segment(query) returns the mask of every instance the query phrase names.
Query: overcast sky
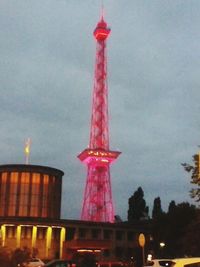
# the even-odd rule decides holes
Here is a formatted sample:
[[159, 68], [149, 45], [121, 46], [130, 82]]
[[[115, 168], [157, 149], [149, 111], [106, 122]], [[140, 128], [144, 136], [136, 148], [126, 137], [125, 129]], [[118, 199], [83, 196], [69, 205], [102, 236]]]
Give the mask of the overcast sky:
[[[105, 18], [111, 29], [111, 34], [108, 40], [108, 75], [110, 126], [110, 149], [122, 151], [118, 161], [111, 166], [112, 189], [116, 213], [125, 220], [127, 217], [128, 199], [141, 185], [148, 207], [152, 208], [154, 198], [160, 196], [163, 209], [167, 211], [169, 201], [174, 200], [178, 203], [191, 200], [189, 194], [191, 187], [190, 180], [180, 164], [191, 161], [191, 156], [197, 152], [200, 139], [200, 0], [104, 0]], [[0, 7], [0, 128], [0, 164], [24, 163], [23, 147], [25, 138], [31, 137], [32, 141], [30, 164], [49, 166], [64, 170], [62, 204], [62, 218], [79, 219], [84, 188], [86, 181], [86, 167], [77, 159], [77, 155], [88, 146], [91, 109], [91, 97], [93, 81], [95, 54], [95, 42], [92, 34], [100, 16], [101, 0], [0, 0]]]

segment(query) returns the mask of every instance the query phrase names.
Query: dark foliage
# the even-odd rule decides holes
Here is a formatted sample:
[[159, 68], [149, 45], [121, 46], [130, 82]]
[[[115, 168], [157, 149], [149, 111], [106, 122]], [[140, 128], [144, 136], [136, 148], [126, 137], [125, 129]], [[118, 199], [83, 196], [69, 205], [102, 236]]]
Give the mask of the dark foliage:
[[195, 219], [191, 221], [191, 222], [185, 229], [185, 233], [181, 239], [180, 240], [180, 244], [182, 249], [181, 251], [183, 255], [188, 256], [198, 257], [199, 256], [200, 246], [200, 211], [199, 211]]
[[145, 219], [148, 217], [148, 213], [149, 209], [146, 205], [146, 201], [144, 199], [144, 193], [141, 187], [140, 186], [129, 199], [128, 219], [129, 223], [130, 222], [137, 220]]
[[[188, 241], [191, 237], [192, 240], [192, 235], [196, 235], [195, 234], [193, 227], [195, 224], [196, 228], [200, 225], [197, 221], [199, 210], [193, 205], [184, 202], [177, 205], [172, 201], [169, 206], [168, 213], [161, 213], [160, 215], [153, 219], [153, 230], [154, 246], [154, 250], [158, 258], [159, 257], [182, 257], [189, 254], [195, 256], [197, 251], [200, 249], [198, 242], [193, 242], [193, 248]], [[165, 247], [163, 248], [160, 247], [160, 242], [165, 242]]]
[[190, 190], [190, 194], [192, 198], [193, 198], [198, 202], [200, 202], [200, 154], [196, 154], [192, 156], [193, 164], [193, 165], [186, 163], [181, 164], [187, 172], [191, 174], [191, 183], [195, 185], [195, 187]]
[[12, 253], [11, 260], [11, 262], [13, 267], [18, 266], [18, 264], [22, 264], [22, 263], [27, 261], [30, 257], [31, 253], [30, 249], [26, 247], [22, 248], [24, 249], [18, 248]]
[[4, 247], [0, 247], [0, 267], [17, 267], [21, 264], [25, 262], [29, 259], [31, 254], [29, 249], [26, 247], [25, 247], [22, 249], [18, 248], [13, 251], [8, 250], [8, 248]]
[[154, 219], [162, 215], [163, 211], [162, 212], [161, 201], [160, 197], [158, 197], [154, 199], [154, 203], [152, 213], [152, 218]]

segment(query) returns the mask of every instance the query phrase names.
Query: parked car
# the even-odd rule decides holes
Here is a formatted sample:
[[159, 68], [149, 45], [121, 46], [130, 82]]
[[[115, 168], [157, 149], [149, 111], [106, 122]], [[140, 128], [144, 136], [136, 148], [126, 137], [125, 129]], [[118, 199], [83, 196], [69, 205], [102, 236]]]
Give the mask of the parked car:
[[200, 257], [195, 257], [197, 258], [186, 258], [168, 259], [155, 259], [148, 262], [147, 263], [144, 267], [200, 267]]
[[173, 267], [175, 263], [173, 259], [154, 259], [152, 260], [147, 262], [145, 266], [143, 267]]
[[173, 267], [200, 267], [200, 257], [195, 257], [197, 258], [182, 258], [172, 260], [175, 262], [175, 263]]
[[53, 260], [45, 264], [44, 267], [76, 267], [76, 264], [72, 263], [71, 261], [65, 260], [56, 259], [54, 260]]
[[38, 258], [32, 258], [28, 260], [24, 265], [26, 267], [43, 267], [45, 265], [43, 261]]

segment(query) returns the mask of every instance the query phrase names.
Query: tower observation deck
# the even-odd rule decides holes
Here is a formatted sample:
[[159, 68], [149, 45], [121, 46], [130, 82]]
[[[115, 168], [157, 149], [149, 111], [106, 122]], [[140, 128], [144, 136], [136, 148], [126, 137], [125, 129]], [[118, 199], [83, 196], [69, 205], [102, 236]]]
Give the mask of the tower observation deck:
[[80, 153], [78, 157], [82, 162], [86, 164], [88, 169], [85, 189], [82, 207], [81, 219], [87, 221], [114, 222], [114, 210], [113, 205], [110, 172], [110, 164], [115, 161], [121, 152], [115, 151], [111, 151], [109, 148], [109, 130], [108, 107], [108, 98], [107, 75], [106, 41], [110, 33], [110, 29], [102, 16], [93, 33], [96, 40], [96, 55], [94, 81], [92, 107], [91, 122], [90, 134], [89, 147]]

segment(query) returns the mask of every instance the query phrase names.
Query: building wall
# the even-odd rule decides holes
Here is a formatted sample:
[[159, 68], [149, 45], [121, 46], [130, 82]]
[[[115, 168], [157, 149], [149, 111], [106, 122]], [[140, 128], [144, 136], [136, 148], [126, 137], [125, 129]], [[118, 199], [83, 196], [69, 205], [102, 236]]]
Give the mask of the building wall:
[[47, 167], [38, 166], [30, 165], [4, 165], [0, 167], [0, 216], [15, 216], [51, 218], [60, 218], [61, 203], [61, 199], [62, 177], [63, 173], [59, 170]]
[[[101, 252], [96, 253], [96, 259], [99, 261], [129, 261], [134, 254], [134, 252], [138, 246], [138, 236], [141, 232], [145, 233], [146, 239], [149, 240], [150, 235], [146, 228], [142, 226], [138, 230], [138, 226], [135, 230], [133, 225], [129, 225], [125, 223], [116, 224], [102, 223], [99, 224], [95, 223], [79, 221], [65, 220], [56, 221], [54, 224], [47, 221], [38, 223], [36, 219], [35, 222], [28, 221], [24, 222], [13, 218], [12, 221], [2, 222], [0, 217], [0, 222], [1, 226], [0, 230], [1, 242], [2, 245], [13, 249], [27, 247], [32, 250], [37, 249], [38, 251], [38, 256], [42, 259], [65, 258], [70, 258], [80, 249], [89, 249], [94, 251], [100, 248], [101, 241], [109, 241], [110, 246], [106, 248], [101, 248]], [[88, 241], [94, 241], [95, 247], [87, 247]], [[77, 244], [75, 246], [70, 244]], [[71, 241], [77, 241], [75, 243]]]
[[[94, 224], [83, 222], [82, 224], [74, 227], [74, 229], [72, 225], [66, 230], [66, 247], [70, 247], [70, 245], [75, 248], [81, 243], [82, 247], [86, 248], [88, 244], [88, 240], [96, 241], [96, 247], [98, 248], [98, 241], [108, 241], [108, 247], [103, 247], [100, 254], [97, 253], [97, 260], [102, 261], [129, 261], [134, 254], [136, 247], [138, 250], [139, 246], [138, 241], [138, 237], [141, 232], [144, 232], [148, 241], [150, 239], [150, 235], [148, 227], [142, 225], [138, 228], [126, 223], [115, 224], [100, 223], [102, 224]], [[69, 238], [67, 233], [74, 232], [74, 235]], [[74, 246], [74, 242], [69, 243], [70, 240], [77, 240]], [[85, 241], [85, 247], [83, 241]], [[99, 246], [101, 246], [100, 242]]]
[[149, 234], [148, 224], [142, 223], [131, 225], [127, 223], [114, 223], [92, 222], [69, 220], [60, 220], [61, 198], [62, 180], [63, 172], [54, 168], [32, 165], [0, 165], [0, 245], [8, 248], [12, 250], [25, 247], [29, 248], [32, 252], [38, 250], [38, 256], [42, 259], [65, 258], [72, 258], [83, 250], [91, 251], [96, 254], [96, 259], [100, 261], [128, 261], [138, 247], [138, 237], [139, 233], [143, 232], [148, 240], [150, 235]]
[[1, 245], [5, 247], [10, 248], [10, 250], [14, 250], [17, 248], [22, 248], [26, 247], [31, 249], [32, 253], [36, 248], [38, 251], [38, 257], [45, 259], [62, 258], [62, 249], [60, 245], [60, 241], [62, 240], [61, 233], [62, 226], [36, 225], [37, 224], [32, 225], [24, 224], [17, 224], [20, 222], [12, 223], [14, 222], [6, 224], [2, 224], [0, 230], [1, 241]]

